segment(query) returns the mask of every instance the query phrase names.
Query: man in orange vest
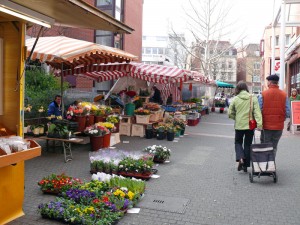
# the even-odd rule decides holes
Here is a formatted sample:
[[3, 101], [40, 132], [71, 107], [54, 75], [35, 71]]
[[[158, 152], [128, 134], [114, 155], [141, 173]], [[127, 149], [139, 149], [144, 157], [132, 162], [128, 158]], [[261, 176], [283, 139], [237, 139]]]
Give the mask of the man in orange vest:
[[261, 137], [261, 143], [272, 143], [275, 155], [276, 157], [277, 147], [278, 143], [282, 135], [284, 127], [284, 123], [285, 119], [290, 117], [290, 104], [287, 95], [284, 91], [280, 90], [278, 84], [279, 76], [275, 74], [276, 75], [271, 75], [266, 78], [268, 83], [268, 90], [263, 91], [261, 96], [258, 98], [259, 102], [262, 113], [263, 119], [263, 129]]

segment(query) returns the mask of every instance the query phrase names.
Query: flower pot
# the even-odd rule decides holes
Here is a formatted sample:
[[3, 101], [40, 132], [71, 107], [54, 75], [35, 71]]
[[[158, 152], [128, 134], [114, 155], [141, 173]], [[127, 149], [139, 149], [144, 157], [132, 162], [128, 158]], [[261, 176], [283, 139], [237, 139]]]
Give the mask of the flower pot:
[[224, 112], [224, 108], [220, 108], [220, 113], [223, 113]]
[[153, 137], [153, 130], [151, 129], [146, 129], [145, 131], [145, 135], [146, 139], [152, 139]]
[[211, 112], [215, 112], [215, 107], [211, 107]]
[[102, 136], [90, 136], [91, 151], [96, 151], [102, 148], [103, 148], [104, 137]]
[[181, 130], [179, 130], [175, 132], [175, 137], [180, 137]]
[[103, 148], [106, 148], [110, 146], [110, 141], [111, 133], [104, 135], [103, 140]]
[[107, 121], [106, 120], [106, 117], [104, 116], [94, 116], [94, 123], [103, 122]]
[[136, 104], [131, 103], [127, 103], [125, 106], [125, 115], [132, 116], [134, 115], [135, 105]]
[[85, 126], [87, 127], [92, 125], [96, 122], [94, 122], [94, 117], [95, 119], [94, 115], [87, 115], [86, 118], [86, 125]]
[[209, 109], [207, 107], [205, 110], [206, 114], [209, 114]]
[[184, 128], [180, 130], [180, 135], [184, 135], [185, 131], [185, 128]]
[[83, 132], [86, 126], [86, 116], [82, 116], [76, 115], [75, 118], [75, 120], [78, 124], [78, 130], [76, 131], [80, 132]]
[[175, 133], [173, 132], [167, 132], [167, 140], [169, 141], [173, 141], [175, 137]]
[[[153, 161], [155, 163], [163, 163], [167, 160], [166, 159], [156, 158], [158, 157], [154, 156]], [[174, 134], [174, 133], [173, 132], [173, 134]]]
[[165, 132], [158, 132], [157, 135], [157, 140], [161, 140], [165, 139]]

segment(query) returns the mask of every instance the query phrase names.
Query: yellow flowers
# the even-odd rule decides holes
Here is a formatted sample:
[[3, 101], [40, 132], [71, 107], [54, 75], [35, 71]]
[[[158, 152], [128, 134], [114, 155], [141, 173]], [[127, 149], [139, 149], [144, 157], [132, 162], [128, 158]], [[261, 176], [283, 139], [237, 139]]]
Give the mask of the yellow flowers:
[[134, 198], [135, 194], [133, 192], [129, 191], [127, 194], [130, 200], [132, 200]]
[[45, 111], [43, 106], [41, 106], [38, 110], [39, 113], [41, 113]]
[[116, 196], [121, 196], [119, 197], [125, 198], [125, 193], [119, 189], [117, 189], [113, 194]]
[[96, 124], [98, 125], [96, 126], [100, 126], [105, 127], [110, 130], [114, 128], [114, 124], [109, 122], [100, 122]]
[[24, 106], [24, 111], [27, 112], [31, 112], [32, 107], [29, 103], [25, 108]]

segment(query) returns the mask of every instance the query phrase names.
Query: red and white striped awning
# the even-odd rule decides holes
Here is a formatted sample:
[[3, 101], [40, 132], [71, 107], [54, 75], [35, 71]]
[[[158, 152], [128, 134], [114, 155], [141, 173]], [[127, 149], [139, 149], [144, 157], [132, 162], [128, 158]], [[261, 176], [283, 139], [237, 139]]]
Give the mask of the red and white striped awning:
[[[63, 71], [63, 75], [72, 75], [70, 74], [79, 75], [77, 74], [86, 75], [90, 75], [91, 73], [98, 78], [102, 76], [111, 76], [104, 72], [109, 72], [118, 71], [123, 73], [118, 76], [131, 76], [131, 77], [155, 83], [159, 83], [163, 84], [184, 82], [193, 78], [193, 75], [191, 71], [180, 69], [177, 67], [172, 67], [152, 64], [150, 65], [138, 63], [125, 63], [121, 64], [113, 64], [91, 65], [85, 66]], [[60, 76], [60, 72], [57, 72], [56, 75]], [[117, 76], [114, 77], [117, 78]]]
[[[74, 39], [63, 36], [56, 36], [54, 37], [40, 37], [37, 43], [31, 58], [33, 60], [38, 60], [42, 62], [45, 62], [51, 66], [56, 69], [61, 69], [61, 64], [63, 63], [65, 68], [70, 68], [72, 69], [80, 65], [88, 65], [106, 63], [116, 63], [129, 62], [137, 59], [137, 57], [129, 53], [119, 49], [101, 45], [90, 42]], [[31, 38], [26, 40], [27, 52], [28, 57], [35, 42], [35, 38]]]

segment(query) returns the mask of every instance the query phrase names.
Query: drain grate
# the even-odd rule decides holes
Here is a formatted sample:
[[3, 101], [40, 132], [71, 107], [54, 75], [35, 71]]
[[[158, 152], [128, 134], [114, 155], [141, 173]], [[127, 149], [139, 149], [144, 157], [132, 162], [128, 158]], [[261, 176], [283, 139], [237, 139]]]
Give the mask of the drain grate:
[[186, 208], [190, 201], [190, 200], [185, 198], [169, 197], [164, 196], [150, 195], [146, 194], [137, 206], [141, 208], [145, 208], [150, 209], [161, 211], [171, 212], [183, 214], [185, 212]]

